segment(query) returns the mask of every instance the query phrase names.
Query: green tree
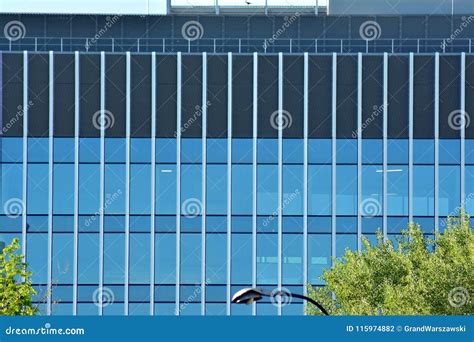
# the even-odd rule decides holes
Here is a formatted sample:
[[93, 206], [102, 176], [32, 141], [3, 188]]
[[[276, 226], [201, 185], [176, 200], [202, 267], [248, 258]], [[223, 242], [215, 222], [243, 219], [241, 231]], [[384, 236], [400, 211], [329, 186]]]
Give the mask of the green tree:
[[0, 315], [9, 315], [7, 316], [19, 315], [23, 316], [28, 315], [33, 315], [37, 313], [38, 309], [33, 305], [32, 296], [36, 295], [36, 292], [32, 286], [31, 278], [31, 272], [27, 270], [27, 265], [24, 261], [24, 255], [17, 253], [20, 247], [18, 239], [15, 238], [10, 245], [6, 246], [0, 254]]
[[[309, 286], [309, 295], [320, 303], [333, 315], [470, 315], [474, 314], [472, 297], [474, 293], [474, 235], [468, 215], [461, 213], [459, 217], [448, 219], [447, 226], [443, 233], [436, 233], [433, 240], [425, 236], [419, 225], [410, 224], [394, 244], [389, 240], [385, 241], [379, 232], [377, 245], [371, 245], [367, 239], [363, 237], [363, 248], [361, 252], [346, 250], [345, 255], [339, 260], [334, 260], [334, 267], [324, 271], [322, 277], [326, 286], [317, 288]], [[320, 311], [316, 307], [308, 305], [307, 314], [319, 315]]]

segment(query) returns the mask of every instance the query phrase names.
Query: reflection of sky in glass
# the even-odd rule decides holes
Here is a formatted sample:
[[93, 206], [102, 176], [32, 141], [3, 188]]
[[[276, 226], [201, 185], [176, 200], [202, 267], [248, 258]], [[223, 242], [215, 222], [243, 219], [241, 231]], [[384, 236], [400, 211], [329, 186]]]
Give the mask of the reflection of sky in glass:
[[[265, 6], [266, 1], [268, 6], [281, 6], [285, 7], [292, 6], [315, 6], [317, 2], [319, 6], [327, 6], [327, 0], [264, 0], [218, 0], [218, 4], [221, 6], [236, 6], [234, 7], [243, 6]], [[216, 0], [171, 0], [172, 6], [214, 6]]]

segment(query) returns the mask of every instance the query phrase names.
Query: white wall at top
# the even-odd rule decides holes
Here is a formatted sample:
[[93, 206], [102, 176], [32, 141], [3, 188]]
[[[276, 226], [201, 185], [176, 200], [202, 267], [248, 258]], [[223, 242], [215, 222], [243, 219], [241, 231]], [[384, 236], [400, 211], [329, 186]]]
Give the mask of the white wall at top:
[[0, 0], [0, 13], [20, 13], [69, 14], [106, 14], [155, 15], [163, 15], [167, 14], [167, 0]]

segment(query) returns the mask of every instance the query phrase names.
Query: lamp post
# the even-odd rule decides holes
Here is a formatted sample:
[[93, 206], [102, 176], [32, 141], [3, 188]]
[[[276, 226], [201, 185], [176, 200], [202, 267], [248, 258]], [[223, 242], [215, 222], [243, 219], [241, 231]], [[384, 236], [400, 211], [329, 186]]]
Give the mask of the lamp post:
[[316, 306], [324, 315], [329, 316], [329, 313], [317, 302], [311, 298], [306, 296], [289, 292], [285, 290], [270, 291], [259, 288], [245, 288], [235, 293], [232, 298], [232, 302], [238, 304], [245, 304], [249, 305], [253, 303], [262, 299], [263, 296], [273, 298], [277, 296], [289, 296], [297, 298], [302, 299]]

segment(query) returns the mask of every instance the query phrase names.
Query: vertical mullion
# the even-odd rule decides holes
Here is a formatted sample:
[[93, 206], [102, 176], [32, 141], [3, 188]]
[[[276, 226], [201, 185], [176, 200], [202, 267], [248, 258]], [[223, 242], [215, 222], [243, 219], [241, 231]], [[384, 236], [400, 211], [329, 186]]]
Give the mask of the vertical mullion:
[[332, 185], [331, 183], [332, 191], [332, 210], [331, 217], [332, 215], [331, 226], [331, 244], [332, 266], [334, 266], [334, 259], [336, 255], [336, 143], [337, 105], [337, 53], [333, 53], [332, 56]]
[[155, 231], [156, 191], [156, 52], [152, 52], [151, 59], [151, 136], [151, 207], [151, 224], [150, 231], [151, 235], [150, 244], [151, 251], [150, 262], [150, 271], [151, 275], [150, 284], [150, 315], [154, 315], [154, 285], [156, 276], [155, 271]]
[[103, 307], [102, 303], [103, 293], [104, 257], [103, 258], [104, 244], [104, 187], [105, 165], [105, 129], [104, 125], [105, 121], [105, 54], [102, 50], [101, 54], [100, 65], [100, 106], [101, 114], [100, 145], [100, 201], [99, 220], [100, 224], [99, 239], [99, 291], [100, 297], [99, 304], [99, 315], [103, 315]]
[[[253, 174], [252, 179], [253, 206], [252, 221], [252, 287], [256, 288], [257, 282], [257, 230], [256, 226], [257, 214], [257, 156], [258, 112], [258, 54], [254, 51], [253, 58], [253, 160], [252, 164], [253, 168], [252, 173]], [[255, 301], [252, 305], [252, 314], [256, 316], [256, 304]]]
[[48, 276], [47, 309], [47, 315], [51, 315], [51, 309], [52, 311], [51, 302], [52, 280], [52, 269], [53, 227], [53, 154], [53, 150], [54, 146], [53, 142], [54, 120], [54, 56], [52, 51], [49, 51], [49, 137], [48, 141], [49, 145], [48, 176], [48, 268], [47, 272]]
[[[283, 79], [283, 54], [280, 52], [278, 56], [278, 105], [278, 114], [279, 118], [278, 123], [278, 280], [278, 290], [281, 291], [282, 285], [282, 215], [283, 208], [282, 201], [283, 193], [282, 195], [283, 171], [282, 155], [283, 149]], [[277, 307], [278, 315], [282, 314], [281, 296]]]
[[409, 222], [413, 222], [413, 138], [414, 104], [414, 54], [410, 52], [409, 59], [409, 106], [408, 110], [409, 114], [409, 165], [409, 200], [408, 198], [409, 208], [408, 212], [409, 216]]
[[438, 232], [439, 228], [439, 53], [435, 53], [435, 88], [434, 121], [434, 132], [435, 154], [435, 185], [434, 183], [435, 191], [434, 208], [435, 232]]
[[131, 103], [130, 99], [131, 83], [131, 59], [130, 52], [126, 52], [126, 129], [125, 136], [126, 140], [125, 163], [125, 237], [125, 264], [124, 287], [124, 314], [129, 315], [129, 290], [130, 268], [130, 173], [130, 156], [131, 150], [130, 146], [131, 124], [131, 109], [130, 105]]
[[232, 229], [231, 221], [232, 219], [231, 213], [232, 209], [232, 53], [228, 52], [228, 65], [227, 76], [228, 80], [227, 89], [227, 151], [227, 252], [227, 274], [226, 305], [226, 314], [231, 315], [231, 305], [230, 301], [231, 295], [231, 267]]
[[[308, 62], [308, 53], [304, 52], [304, 87], [303, 128], [303, 137], [304, 141], [303, 150], [304, 154], [303, 165], [303, 286], [304, 284], [303, 291], [304, 295], [307, 295], [308, 273], [308, 98], [309, 69]], [[306, 310], [302, 313], [305, 314]]]
[[22, 200], [23, 204], [22, 219], [22, 253], [27, 260], [26, 250], [27, 252], [27, 198], [28, 162], [27, 164], [28, 158], [28, 52], [24, 50], [23, 55], [23, 122], [23, 168], [22, 181], [23, 185], [22, 190]]
[[74, 155], [74, 243], [73, 288], [73, 315], [77, 315], [77, 301], [78, 279], [78, 225], [79, 203], [79, 131], [79, 101], [80, 97], [79, 92], [79, 54], [76, 50], [75, 55], [75, 111], [74, 144], [75, 148]]
[[207, 154], [206, 156], [207, 148], [206, 140], [207, 136], [207, 90], [207, 53], [203, 51], [202, 58], [202, 214], [201, 218], [202, 222], [201, 241], [201, 311], [201, 315], [205, 315], [205, 305], [206, 275], [206, 190], [207, 184], [206, 180]]
[[182, 101], [181, 87], [182, 73], [181, 66], [182, 56], [180, 51], [177, 54], [177, 122], [176, 132], [177, 154], [177, 163], [176, 170], [177, 168], [176, 192], [177, 190], [176, 197], [176, 290], [176, 307], [175, 311], [176, 315], [180, 314], [179, 306], [180, 308], [180, 247], [181, 227], [180, 223], [181, 215], [181, 148], [181, 99]]
[[359, 251], [361, 250], [362, 222], [361, 212], [362, 190], [362, 66], [363, 60], [362, 53], [358, 53], [358, 70], [357, 81], [358, 85], [357, 98], [357, 144], [358, 148], [357, 157], [357, 202], [358, 200], [357, 209], [357, 247]]
[[388, 193], [387, 189], [388, 179], [387, 163], [388, 159], [387, 153], [388, 149], [387, 145], [388, 127], [388, 66], [388, 54], [385, 52], [383, 56], [383, 172], [383, 202], [382, 206], [383, 210], [383, 231], [384, 239], [387, 239], [387, 213]]
[[460, 85], [460, 103], [461, 119], [462, 117], [460, 136], [461, 140], [460, 153], [460, 188], [460, 197], [461, 207], [465, 209], [465, 139], [466, 117], [467, 115], [465, 111], [465, 65], [466, 61], [465, 54], [464, 51], [461, 55], [461, 69], [460, 76], [461, 74]]

